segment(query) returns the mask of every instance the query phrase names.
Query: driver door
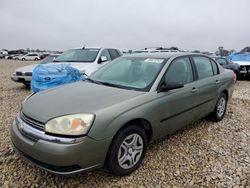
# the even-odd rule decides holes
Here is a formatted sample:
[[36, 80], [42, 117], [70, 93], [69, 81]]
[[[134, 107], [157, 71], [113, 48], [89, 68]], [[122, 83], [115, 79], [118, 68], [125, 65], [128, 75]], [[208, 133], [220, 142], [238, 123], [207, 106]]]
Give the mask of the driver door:
[[158, 112], [160, 123], [160, 131], [162, 134], [161, 136], [172, 133], [186, 125], [195, 120], [195, 107], [197, 103], [195, 99], [196, 91], [197, 91], [195, 86], [193, 69], [189, 57], [183, 57], [175, 59], [170, 66], [167, 70], [163, 78], [165, 83], [171, 83], [176, 82], [180, 83], [184, 85], [184, 87], [178, 89], [174, 89], [169, 91], [163, 91], [158, 93]]

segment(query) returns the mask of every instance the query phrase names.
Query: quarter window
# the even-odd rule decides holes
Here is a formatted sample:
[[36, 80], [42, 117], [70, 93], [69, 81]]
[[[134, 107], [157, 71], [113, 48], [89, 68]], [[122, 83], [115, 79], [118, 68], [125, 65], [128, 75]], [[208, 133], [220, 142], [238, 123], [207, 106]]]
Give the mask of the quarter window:
[[193, 59], [197, 69], [198, 77], [200, 79], [202, 79], [213, 76], [213, 71], [211, 63], [209, 59], [205, 57], [193, 57]]
[[190, 61], [188, 57], [184, 57], [186, 58], [179, 58], [173, 61], [173, 63], [172, 63], [167, 71], [165, 78], [166, 83], [177, 82], [184, 85], [193, 81], [193, 76], [192, 67]]
[[218, 66], [217, 65], [214, 61], [211, 60], [211, 62], [213, 70], [214, 75], [220, 74], [219, 73]]

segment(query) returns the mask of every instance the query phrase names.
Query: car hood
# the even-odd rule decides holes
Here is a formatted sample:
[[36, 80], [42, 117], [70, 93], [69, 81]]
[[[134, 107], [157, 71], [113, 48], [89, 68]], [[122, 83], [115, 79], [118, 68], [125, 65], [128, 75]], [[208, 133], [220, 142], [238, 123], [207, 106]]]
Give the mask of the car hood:
[[234, 61], [232, 62], [239, 64], [237, 65], [243, 66], [250, 65], [250, 61]]
[[22, 67], [21, 67], [15, 70], [17, 72], [32, 72], [35, 67], [37, 64], [32, 64], [34, 65], [30, 65]]
[[[74, 68], [78, 69], [81, 72], [86, 72], [87, 75], [91, 74], [90, 73], [88, 74], [89, 67], [90, 67], [94, 64], [90, 62], [83, 63], [67, 62], [57, 62], [55, 63], [47, 63], [50, 64], [68, 64]], [[30, 65], [22, 67], [21, 67], [15, 70], [17, 72], [32, 72], [34, 68], [35, 68], [37, 64], [32, 64], [34, 65]]]
[[33, 95], [24, 102], [22, 106], [22, 112], [26, 115], [36, 120], [44, 123], [53, 118], [69, 114], [86, 113], [95, 113], [95, 112], [132, 98], [144, 94], [144, 92], [128, 90], [105, 86], [81, 81], [71, 84], [69, 84], [37, 93]]

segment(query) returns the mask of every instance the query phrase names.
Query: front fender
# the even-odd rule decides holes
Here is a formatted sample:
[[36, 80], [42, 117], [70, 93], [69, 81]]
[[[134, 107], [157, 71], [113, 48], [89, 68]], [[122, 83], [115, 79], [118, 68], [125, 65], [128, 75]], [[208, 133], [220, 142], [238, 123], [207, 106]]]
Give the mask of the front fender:
[[100, 111], [96, 114], [96, 118], [94, 123], [89, 132], [88, 135], [94, 139], [99, 140], [109, 138], [114, 136], [119, 130], [123, 126], [129, 122], [136, 119], [143, 119], [150, 123], [153, 133], [152, 137], [153, 139], [159, 135], [158, 131], [159, 121], [158, 122], [157, 107], [155, 100], [156, 94], [150, 94], [150, 96], [146, 96], [147, 100], [141, 99], [132, 100], [124, 105], [122, 104]]

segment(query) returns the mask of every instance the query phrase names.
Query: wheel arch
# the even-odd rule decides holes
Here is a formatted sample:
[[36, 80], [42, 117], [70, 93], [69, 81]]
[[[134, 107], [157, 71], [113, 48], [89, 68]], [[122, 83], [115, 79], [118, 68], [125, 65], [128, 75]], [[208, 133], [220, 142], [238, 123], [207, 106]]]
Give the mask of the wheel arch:
[[221, 92], [224, 93], [226, 95], [227, 99], [229, 98], [229, 94], [228, 90], [225, 89]]
[[149, 143], [152, 140], [153, 132], [152, 126], [150, 122], [147, 120], [143, 118], [136, 118], [131, 120], [130, 120], [122, 126], [118, 130], [116, 134], [121, 130], [126, 128], [132, 125], [137, 125], [144, 129], [146, 133], [148, 141]]
[[145, 130], [147, 138], [148, 144], [152, 139], [153, 135], [153, 131], [151, 123], [147, 120], [143, 118], [136, 118], [132, 119], [128, 121], [124, 124], [118, 129], [113, 137], [111, 142], [108, 148], [105, 159], [104, 166], [104, 170], [107, 170], [106, 166], [108, 158], [109, 158], [110, 153], [110, 149], [114, 141], [114, 140], [118, 133], [124, 129], [125, 129], [130, 126], [135, 125], [139, 126]]

